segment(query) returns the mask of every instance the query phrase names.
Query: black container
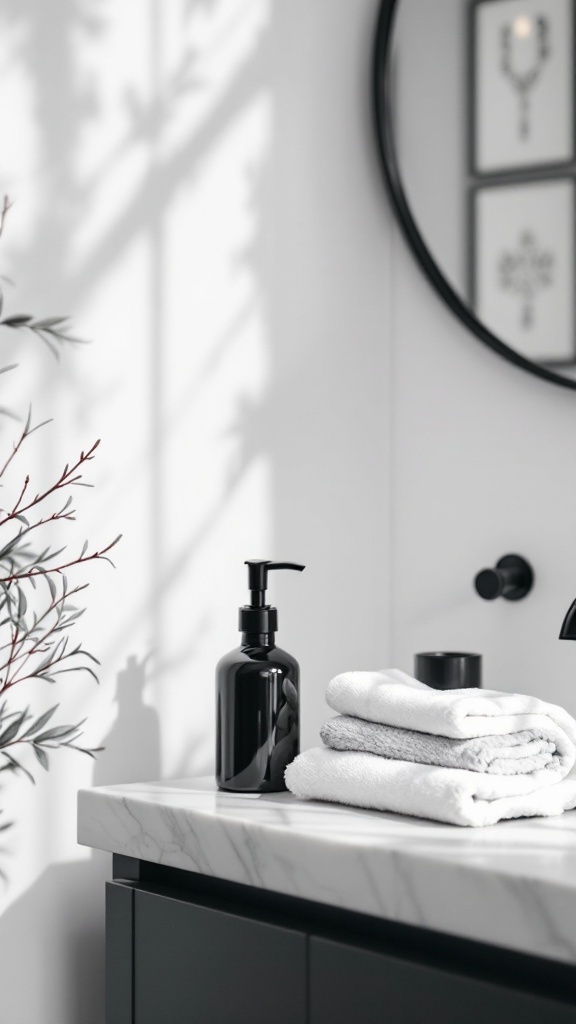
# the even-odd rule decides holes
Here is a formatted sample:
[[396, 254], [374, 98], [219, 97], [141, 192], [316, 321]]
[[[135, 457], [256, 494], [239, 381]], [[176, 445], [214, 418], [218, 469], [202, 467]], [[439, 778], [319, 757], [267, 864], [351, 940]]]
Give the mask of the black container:
[[239, 622], [242, 638], [240, 647], [225, 655], [219, 662], [216, 669], [217, 702], [216, 781], [221, 790], [249, 793], [285, 791], [284, 773], [286, 766], [299, 754], [299, 666], [295, 658], [275, 645], [275, 631], [277, 627], [277, 610], [264, 602], [269, 569], [291, 568], [301, 571], [305, 566], [254, 560], [248, 563], [251, 604], [240, 609]]
[[415, 677], [420, 681], [431, 687], [442, 690], [481, 687], [481, 655], [473, 653], [436, 651], [419, 653], [415, 655]]

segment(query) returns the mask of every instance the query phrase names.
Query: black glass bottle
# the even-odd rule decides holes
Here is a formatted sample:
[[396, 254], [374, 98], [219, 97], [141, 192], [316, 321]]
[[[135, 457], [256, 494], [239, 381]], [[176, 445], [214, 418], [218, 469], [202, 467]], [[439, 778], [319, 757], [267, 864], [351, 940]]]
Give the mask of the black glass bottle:
[[227, 654], [219, 661], [216, 671], [217, 701], [216, 778], [219, 788], [228, 791], [251, 793], [285, 790], [284, 770], [299, 752], [299, 667], [295, 658], [274, 644], [277, 625], [277, 610], [265, 603], [268, 570], [281, 568], [302, 570], [304, 566], [288, 563], [253, 560], [248, 562], [251, 603], [239, 610], [239, 624], [243, 637], [240, 647]]

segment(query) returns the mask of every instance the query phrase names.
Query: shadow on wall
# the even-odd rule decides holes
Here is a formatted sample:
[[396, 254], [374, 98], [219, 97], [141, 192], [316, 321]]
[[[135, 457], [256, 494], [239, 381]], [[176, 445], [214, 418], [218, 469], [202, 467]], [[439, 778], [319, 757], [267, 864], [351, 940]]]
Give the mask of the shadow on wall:
[[98, 755], [93, 776], [93, 785], [97, 786], [156, 780], [161, 777], [160, 732], [157, 712], [143, 701], [143, 692], [146, 685], [146, 668], [148, 657], [139, 662], [135, 656], [129, 656], [125, 669], [118, 674], [115, 701], [117, 708], [117, 716], [109, 733], [102, 743], [105, 749]]
[[[2, 951], [0, 962], [0, 1024], [60, 1024], [78, 1022], [85, 1024], [102, 1024], [104, 1017], [104, 883], [110, 876], [111, 854], [91, 850], [91, 858], [50, 865], [24, 895], [12, 904], [1, 917]], [[146, 681], [146, 662], [131, 656], [117, 678], [116, 701], [118, 713], [110, 732], [103, 742], [105, 748], [96, 761], [93, 784], [102, 785], [159, 779], [161, 773], [158, 716], [142, 699]], [[24, 967], [32, 964], [32, 983], [26, 981]]]
[[[127, 133], [89, 174], [77, 173], [83, 133], [100, 114], [93, 76], [80, 75], [73, 59], [78, 36], [105, 40], [109, 3], [103, 2], [89, 10], [80, 0], [6, 0], [11, 21], [28, 29], [21, 53], [35, 87], [39, 166], [46, 168], [45, 205], [15, 271], [38, 303], [54, 299], [71, 311], [97, 289], [102, 278], [140, 236], [149, 238], [153, 261], [150, 291], [151, 348], [150, 429], [143, 461], [150, 460], [150, 533], [147, 544], [151, 579], [144, 610], [151, 613], [152, 645], [164, 658], [166, 595], [202, 564], [202, 556], [252, 467], [263, 457], [271, 469], [273, 555], [307, 562], [306, 594], [298, 615], [299, 657], [319, 692], [335, 670], [384, 664], [387, 644], [384, 594], [386, 526], [383, 522], [386, 443], [382, 398], [386, 368], [385, 341], [388, 312], [384, 305], [387, 253], [381, 185], [370, 124], [368, 82], [376, 2], [360, 7], [346, 0], [270, 5], [268, 26], [202, 122], [165, 158], [158, 144], [163, 124], [178, 105], [190, 105], [203, 87], [201, 46], [189, 43], [167, 81], [154, 82], [149, 103], [128, 91], [123, 98]], [[167, 266], [165, 224], [183, 187], [259, 95], [271, 96], [273, 119], [270, 150], [262, 166], [247, 166], [245, 196], [256, 227], [254, 238], [234, 255], [238, 278], [248, 271], [254, 283], [252, 299], [264, 300], [270, 379], [261, 397], [248, 392], [234, 398], [233, 432], [238, 444], [214, 503], [175, 559], [166, 559], [166, 497], [156, 483], [164, 478], [172, 436], [163, 421], [162, 398]], [[121, 155], [143, 144], [150, 156], [148, 170], [82, 260], [73, 259], [78, 231], [97, 202], [102, 181]], [[150, 49], [154, 75], [160, 66], [161, 3], [145, 5], [151, 31]], [[189, 0], [186, 14], [201, 10], [214, 17], [223, 5], [217, 0]], [[316, 695], [307, 715], [315, 736], [323, 713]], [[78, 408], [79, 419], [103, 400], [94, 393]], [[337, 645], [318, 646], [318, 635], [338, 637]], [[242, 327], [233, 317], [227, 348]], [[237, 15], [230, 17], [229, 33], [235, 30]], [[72, 364], [62, 366], [64, 374], [74, 375]], [[279, 604], [287, 584], [279, 582]], [[290, 630], [289, 610], [282, 618]], [[213, 352], [206, 369], [214, 370]]]

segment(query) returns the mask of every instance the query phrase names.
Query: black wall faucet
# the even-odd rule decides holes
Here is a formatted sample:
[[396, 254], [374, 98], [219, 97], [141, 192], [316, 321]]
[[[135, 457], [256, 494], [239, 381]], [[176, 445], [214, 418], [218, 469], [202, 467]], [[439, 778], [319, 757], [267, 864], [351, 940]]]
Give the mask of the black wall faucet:
[[563, 621], [559, 636], [559, 639], [570, 640], [576, 640], [576, 600], [574, 600], [567, 612]]
[[484, 600], [492, 600], [501, 596], [507, 600], [516, 601], [525, 597], [531, 590], [534, 580], [534, 573], [530, 564], [521, 556], [514, 554], [510, 554], [502, 557], [497, 563], [495, 568], [484, 569], [477, 574], [474, 581], [475, 590]]

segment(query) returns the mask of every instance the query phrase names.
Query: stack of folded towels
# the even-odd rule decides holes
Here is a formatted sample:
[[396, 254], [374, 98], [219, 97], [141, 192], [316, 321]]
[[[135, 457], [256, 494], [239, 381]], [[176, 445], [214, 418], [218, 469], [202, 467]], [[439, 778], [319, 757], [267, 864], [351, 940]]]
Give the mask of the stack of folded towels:
[[576, 722], [564, 709], [531, 696], [479, 689], [434, 690], [397, 669], [372, 672], [351, 672], [338, 675], [327, 686], [326, 703], [339, 714], [326, 722], [320, 733], [325, 746], [304, 751], [287, 767], [285, 776], [288, 789], [299, 798], [323, 800], [423, 817], [465, 826], [485, 826], [511, 817], [556, 815], [576, 805]]

